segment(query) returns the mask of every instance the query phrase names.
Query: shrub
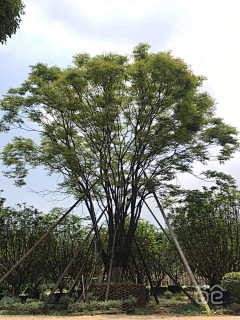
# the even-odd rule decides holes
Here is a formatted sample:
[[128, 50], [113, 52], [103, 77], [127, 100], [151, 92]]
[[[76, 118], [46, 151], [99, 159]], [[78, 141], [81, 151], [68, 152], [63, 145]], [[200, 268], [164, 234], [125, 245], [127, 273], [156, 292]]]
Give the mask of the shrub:
[[240, 272], [231, 272], [233, 273], [229, 273], [225, 274], [222, 280], [221, 284], [223, 288], [229, 291], [230, 291], [232, 297], [240, 298]]
[[147, 313], [145, 308], [135, 308], [134, 311], [134, 315], [146, 315]]
[[71, 303], [69, 304], [67, 310], [68, 308], [68, 311], [72, 313], [81, 312], [86, 309], [86, 303], [80, 302], [74, 302], [76, 303]]
[[27, 313], [28, 314], [35, 314], [42, 313], [44, 308], [44, 302], [36, 301], [29, 301], [24, 304], [22, 304], [21, 310]]
[[[57, 296], [53, 295], [52, 296], [50, 299], [49, 304], [54, 304], [56, 301], [56, 297]], [[48, 297], [48, 294], [44, 294], [42, 298], [43, 298], [43, 301], [46, 301]]]
[[44, 303], [31, 299], [27, 299], [27, 300], [25, 304], [21, 303], [20, 299], [16, 297], [9, 297], [5, 296], [0, 302], [0, 309], [2, 310], [18, 312], [23, 313], [32, 314], [36, 314], [42, 312], [44, 307]]
[[90, 292], [86, 294], [86, 301], [87, 303], [91, 303], [93, 301], [97, 301], [97, 299], [94, 294], [93, 292]]
[[166, 291], [165, 291], [163, 295], [164, 295], [165, 298], [170, 299], [172, 298], [173, 294], [173, 293], [168, 290]]
[[0, 310], [13, 310], [14, 308], [14, 304], [17, 303], [21, 303], [20, 299], [18, 297], [12, 296], [4, 296], [0, 301]]
[[109, 300], [107, 301], [99, 302], [99, 308], [102, 309], [103, 309], [107, 310], [111, 308], [121, 308], [123, 304], [124, 303], [120, 300]]
[[121, 308], [123, 304], [124, 303], [120, 300], [99, 301], [98, 301], [94, 300], [89, 303], [85, 302], [87, 303], [82, 302], [70, 303], [68, 306], [68, 311], [72, 313], [87, 311], [100, 310], [98, 309], [107, 310], [113, 308]]
[[64, 295], [62, 296], [61, 296], [59, 300], [59, 304], [63, 305], [64, 307], [68, 307], [69, 304], [74, 303], [74, 298], [72, 297], [66, 296], [68, 295]]

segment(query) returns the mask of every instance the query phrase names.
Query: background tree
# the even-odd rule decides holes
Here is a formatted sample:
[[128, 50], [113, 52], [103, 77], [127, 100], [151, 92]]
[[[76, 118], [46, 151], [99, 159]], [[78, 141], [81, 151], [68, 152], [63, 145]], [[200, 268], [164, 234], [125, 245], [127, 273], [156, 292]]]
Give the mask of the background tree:
[[[11, 267], [14, 264], [19, 260], [26, 251], [32, 247], [42, 234], [41, 221], [42, 217], [40, 212], [32, 207], [28, 207], [25, 205], [19, 205], [17, 209], [9, 207], [4, 207], [5, 198], [1, 198], [0, 215], [0, 275], [3, 276]], [[46, 253], [48, 250], [48, 243], [46, 242], [39, 246], [37, 250], [30, 256], [26, 259], [25, 263], [18, 267], [7, 280], [6, 284], [10, 292], [18, 296], [23, 286], [30, 282], [35, 289], [43, 280], [43, 271], [46, 265]]]
[[[2, 156], [3, 163], [11, 168], [5, 175], [14, 178], [18, 186], [23, 185], [29, 168], [34, 168], [40, 165], [46, 167], [50, 173], [61, 173], [64, 181], [58, 185], [63, 190], [78, 197], [83, 192], [87, 193], [84, 202], [93, 222], [96, 216], [97, 208], [106, 209], [106, 216], [109, 230], [108, 249], [102, 252], [102, 258], [108, 270], [112, 249], [113, 239], [116, 231], [116, 242], [114, 250], [113, 271], [113, 281], [119, 281], [128, 260], [134, 235], [141, 212], [143, 201], [151, 194], [152, 190], [161, 191], [166, 183], [172, 180], [177, 172], [192, 172], [192, 166], [195, 161], [205, 162], [214, 158], [222, 162], [230, 158], [238, 145], [236, 138], [237, 130], [227, 125], [220, 119], [214, 117], [214, 101], [208, 94], [198, 92], [205, 78], [193, 74], [192, 70], [180, 58], [174, 58], [169, 52], [149, 53], [149, 44], [140, 44], [134, 49], [132, 58], [110, 53], [96, 56], [92, 58], [87, 54], [80, 54], [74, 57], [73, 66], [63, 70], [57, 67], [49, 67], [41, 63], [33, 66], [28, 79], [17, 89], [10, 89], [1, 102], [1, 108], [4, 113], [0, 125], [2, 130], [9, 130], [12, 125], [24, 129], [40, 132], [41, 143], [37, 145], [33, 140], [22, 137], [15, 137], [12, 142], [5, 146]], [[214, 157], [209, 153], [212, 146], [219, 146], [219, 153]], [[144, 179], [143, 167], [148, 172], [149, 180]], [[99, 249], [101, 246], [101, 240], [96, 229], [96, 233]], [[125, 223], [127, 216], [131, 220], [127, 229]], [[30, 121], [34, 123], [33, 127], [29, 128]]]
[[[51, 238], [47, 240], [50, 244], [50, 246], [47, 257], [46, 262], [46, 274], [45, 276], [47, 281], [54, 284], [58, 281], [63, 271], [66, 267], [77, 249], [85, 238], [87, 231], [87, 227], [82, 224], [83, 219], [75, 215], [71, 214], [63, 220], [53, 232]], [[60, 282], [59, 289], [62, 294], [63, 290], [72, 278], [75, 278], [80, 268], [88, 247], [90, 245], [90, 241], [88, 241], [82, 251], [79, 255], [75, 260], [65, 278]], [[63, 214], [64, 210], [63, 208], [54, 208], [46, 215], [45, 215], [42, 223], [46, 230], [48, 228]]]
[[18, 28], [21, 21], [21, 15], [23, 15], [25, 6], [21, 0], [1, 0], [0, 9], [0, 42], [3, 44], [7, 42], [7, 37], [11, 38], [12, 35], [16, 33], [17, 29]]
[[182, 262], [177, 250], [175, 246], [172, 242], [169, 242], [169, 241], [165, 235], [163, 235], [163, 239], [162, 244], [161, 251], [159, 255], [159, 262], [166, 270], [176, 281], [180, 283], [180, 279], [186, 272], [186, 270]]
[[[159, 268], [151, 257], [153, 255], [155, 259], [160, 260], [160, 256], [163, 248], [163, 237], [162, 232], [158, 230], [158, 228], [144, 219], [140, 219], [138, 222], [137, 228], [135, 232], [135, 237], [140, 251], [148, 268], [148, 271], [152, 278], [152, 280], [157, 286], [160, 285], [161, 281], [164, 277], [165, 274], [161, 268]], [[131, 275], [128, 269], [128, 278], [135, 281], [137, 280], [140, 283], [148, 283], [147, 274], [141, 259], [135, 242], [133, 242], [131, 251], [132, 255], [129, 259], [129, 267], [131, 270]], [[131, 279], [132, 274], [135, 279]]]
[[[5, 282], [8, 291], [14, 295], [18, 295], [27, 288], [32, 295], [37, 297], [39, 290], [41, 284], [55, 284], [85, 236], [88, 229], [87, 225], [83, 223], [83, 219], [72, 214], [67, 217], [49, 237], [21, 264]], [[64, 209], [60, 208], [55, 208], [46, 215], [33, 208], [25, 205], [18, 205], [17, 209], [9, 207], [4, 207], [5, 198], [0, 198], [0, 276], [3, 276], [11, 267], [15, 263], [19, 260], [26, 251], [32, 247], [35, 243], [62, 213]], [[81, 267], [82, 263], [90, 242], [87, 242], [81, 253], [76, 259], [68, 273], [59, 286], [61, 293], [66, 286], [71, 278], [75, 278]], [[89, 261], [83, 272], [91, 268], [91, 259], [94, 253], [91, 253]]]
[[240, 207], [240, 193], [236, 186], [235, 180], [231, 176], [213, 171], [209, 171], [205, 173], [207, 177], [216, 180], [216, 185], [208, 188], [204, 186], [202, 191], [196, 190], [187, 190], [183, 199], [180, 200], [173, 211], [174, 213], [171, 217], [172, 222], [179, 241], [193, 269], [200, 276], [211, 286], [215, 284], [219, 284], [224, 274], [234, 271], [239, 271], [240, 255], [240, 217], [239, 213]]

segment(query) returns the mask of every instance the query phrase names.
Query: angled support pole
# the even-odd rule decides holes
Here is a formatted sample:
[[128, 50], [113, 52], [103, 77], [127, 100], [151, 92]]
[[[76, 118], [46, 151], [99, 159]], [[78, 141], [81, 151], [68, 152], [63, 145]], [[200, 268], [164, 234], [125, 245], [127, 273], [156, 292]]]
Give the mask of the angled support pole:
[[84, 258], [84, 260], [78, 273], [75, 280], [74, 281], [68, 293], [68, 296], [72, 297], [73, 292], [78, 281], [81, 276], [83, 269], [86, 263], [90, 252], [93, 246], [94, 241], [95, 237], [94, 235], [94, 238], [93, 238], [86, 254]]
[[131, 278], [133, 282], [134, 284], [135, 282], [135, 280], [130, 267], [128, 263], [127, 268], [128, 270]]
[[143, 284], [143, 280], [140, 273], [135, 259], [132, 253], [132, 252], [131, 250], [130, 255], [133, 261], [136, 271], [138, 279], [140, 280], [140, 284]]
[[149, 281], [154, 297], [157, 304], [159, 304], [159, 301], [153, 286], [152, 280], [147, 267], [144, 259], [140, 250], [136, 239], [134, 235], [134, 239], [137, 249], [138, 252], [144, 267]]
[[143, 200], [148, 209], [152, 215], [159, 226], [171, 244], [172, 243], [174, 242], [172, 240], [166, 232], [164, 228], [162, 226], [159, 221], [156, 217], [155, 215], [145, 200]]
[[[73, 283], [68, 293], [69, 294], [67, 295], [71, 297], [73, 293], [75, 287], [82, 273], [84, 267], [86, 263], [90, 252], [93, 246], [94, 242], [96, 238], [96, 235], [95, 235], [92, 240], [89, 247], [83, 262], [79, 271], [74, 282]], [[102, 227], [102, 224], [99, 230], [99, 233]]]
[[60, 223], [74, 208], [75, 207], [82, 201], [85, 195], [85, 192], [84, 195], [80, 196], [82, 197], [76, 201], [67, 211], [49, 230], [42, 236], [28, 252], [24, 254], [22, 258], [0, 279], [0, 284], [11, 275], [13, 271], [15, 271], [25, 260], [45, 239]]
[[[162, 206], [155, 192], [153, 191], [152, 193], [157, 203], [159, 209], [165, 221], [166, 225], [167, 225], [172, 238], [180, 256], [185, 267], [188, 273], [197, 293], [199, 298], [200, 298], [202, 304], [206, 310], [207, 314], [211, 314], [211, 311], [207, 303], [199, 286], [191, 269], [183, 252], [179, 244], [175, 234], [169, 222]], [[144, 169], [142, 168], [145, 178], [148, 179], [148, 177]]]
[[[189, 299], [195, 306], [199, 307], [199, 305], [188, 292], [184, 289], [170, 273], [165, 269], [153, 255], [149, 252], [147, 248], [146, 249], [140, 241], [139, 240], [138, 242], [145, 252], [154, 260], [154, 261], [159, 267], [161, 269], [170, 277], [175, 284], [175, 285], [179, 287]], [[137, 237], [135, 238], [138, 240]]]
[[115, 230], [113, 242], [112, 248], [112, 252], [111, 257], [109, 270], [108, 277], [107, 286], [106, 290], [105, 301], [108, 301], [108, 298], [110, 286], [111, 281], [112, 269], [113, 264], [114, 252], [116, 240], [117, 232], [117, 227]]
[[[86, 294], [90, 285], [91, 285], [92, 279], [94, 275], [96, 268], [97, 265], [101, 257], [101, 255], [103, 248], [103, 244], [102, 242], [101, 247], [95, 260], [95, 264], [93, 261], [93, 266], [90, 274], [86, 281], [86, 283], [85, 285], [82, 279], [84, 290], [84, 292], [82, 292], [78, 300], [79, 303], [82, 299], [84, 295], [85, 294]], [[107, 238], [107, 237], [107, 234], [104, 240], [105, 242]], [[98, 230], [101, 231], [99, 230], [103, 227], [101, 226], [102, 227]]]
[[87, 235], [84, 240], [81, 244], [77, 250], [74, 254], [72, 258], [69, 263], [65, 269], [54, 287], [48, 297], [46, 301], [45, 302], [45, 306], [49, 303], [51, 298], [58, 287], [61, 281], [64, 277], [70, 268], [76, 257], [78, 256], [86, 242], [90, 236], [92, 232], [96, 227], [98, 223], [102, 217], [106, 209], [106, 207], [94, 224]]

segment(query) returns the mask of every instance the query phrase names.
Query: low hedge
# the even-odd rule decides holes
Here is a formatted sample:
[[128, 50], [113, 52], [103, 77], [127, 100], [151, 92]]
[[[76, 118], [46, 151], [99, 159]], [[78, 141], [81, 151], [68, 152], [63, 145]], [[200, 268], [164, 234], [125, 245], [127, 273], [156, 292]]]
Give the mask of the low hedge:
[[222, 279], [221, 284], [223, 288], [223, 289], [227, 290], [231, 293], [231, 297], [234, 297], [240, 299], [240, 272], [232, 272], [224, 275], [224, 276]]

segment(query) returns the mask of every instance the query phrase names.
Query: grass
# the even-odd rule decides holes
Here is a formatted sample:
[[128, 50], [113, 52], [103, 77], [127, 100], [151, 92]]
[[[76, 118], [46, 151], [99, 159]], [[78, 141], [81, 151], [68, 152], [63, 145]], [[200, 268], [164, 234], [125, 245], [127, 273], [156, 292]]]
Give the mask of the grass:
[[202, 308], [200, 307], [195, 306], [193, 303], [185, 303], [187, 304], [176, 305], [174, 309], [174, 313], [178, 314], [189, 315], [198, 315], [202, 313]]

